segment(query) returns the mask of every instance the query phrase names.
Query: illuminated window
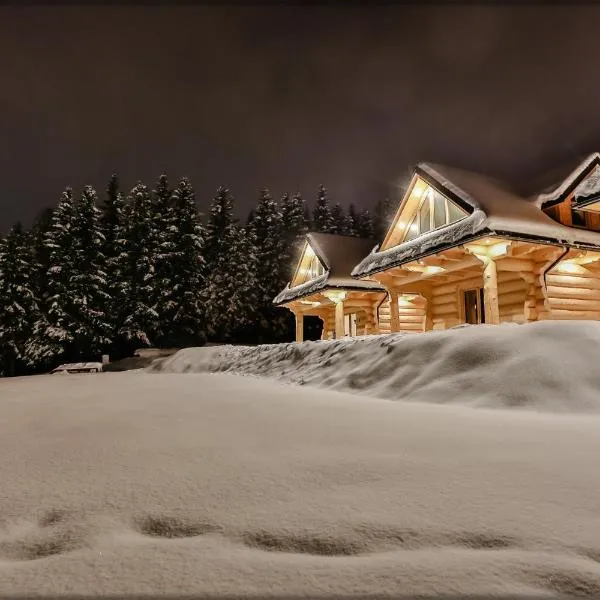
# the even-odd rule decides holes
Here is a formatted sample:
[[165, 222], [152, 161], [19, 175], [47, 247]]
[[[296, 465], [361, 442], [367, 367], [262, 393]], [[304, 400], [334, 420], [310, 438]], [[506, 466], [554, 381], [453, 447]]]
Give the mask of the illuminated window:
[[325, 272], [322, 264], [317, 256], [313, 256], [308, 269], [306, 280], [311, 280], [321, 276]]
[[406, 230], [402, 241], [410, 241], [427, 232], [444, 226], [457, 221], [467, 216], [466, 212], [444, 196], [428, 185], [423, 193], [422, 191], [422, 198], [417, 209]]

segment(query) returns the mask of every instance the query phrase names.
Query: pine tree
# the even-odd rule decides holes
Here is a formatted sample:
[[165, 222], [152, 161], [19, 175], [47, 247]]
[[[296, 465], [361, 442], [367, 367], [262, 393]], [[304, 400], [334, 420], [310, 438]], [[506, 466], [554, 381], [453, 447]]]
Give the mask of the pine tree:
[[228, 294], [230, 294], [232, 282], [228, 280], [229, 263], [232, 247], [235, 241], [235, 228], [233, 220], [233, 206], [234, 200], [229, 190], [221, 185], [211, 204], [207, 226], [204, 253], [206, 264], [205, 306], [207, 331], [211, 340], [222, 341], [230, 338], [231, 333], [227, 326], [231, 319], [225, 316], [223, 307], [229, 306]]
[[355, 227], [357, 236], [363, 238], [373, 239], [375, 235], [374, 224], [373, 219], [370, 214], [368, 210], [364, 210], [358, 213]]
[[255, 252], [257, 244], [251, 229], [232, 226], [227, 228], [223, 237], [223, 246], [227, 248], [227, 252], [219, 256], [216, 266], [209, 275], [206, 288], [207, 302], [207, 320], [212, 338], [221, 341], [255, 341], [258, 297], [258, 284], [256, 276], [257, 260]]
[[34, 324], [40, 321], [42, 316], [34, 294], [33, 283], [35, 269], [33, 248], [28, 245], [29, 240], [19, 224], [12, 228], [6, 238], [0, 240], [0, 375], [9, 376], [24, 374], [28, 365], [27, 344], [33, 333]]
[[345, 235], [353, 236], [357, 236], [357, 218], [358, 218], [354, 204], [350, 204], [345, 220], [344, 227]]
[[329, 233], [333, 231], [334, 225], [326, 189], [324, 185], [321, 185], [318, 192], [317, 199], [313, 213], [313, 229], [318, 232]]
[[257, 274], [259, 319], [257, 326], [260, 341], [264, 341], [280, 333], [282, 322], [279, 316], [280, 310], [273, 306], [273, 299], [279, 292], [285, 284], [285, 259], [282, 220], [281, 212], [267, 189], [261, 192], [254, 214], [254, 218], [249, 228], [256, 240]]
[[160, 344], [164, 343], [172, 327], [173, 309], [174, 277], [175, 273], [173, 263], [175, 251], [175, 247], [180, 240], [175, 221], [175, 213], [173, 192], [169, 187], [167, 176], [162, 173], [152, 194], [152, 232], [149, 240], [154, 268], [154, 283], [153, 287], [154, 295], [150, 302], [154, 307], [158, 316], [156, 331], [152, 332], [152, 337]]
[[304, 203], [304, 223], [306, 227], [307, 231], [314, 231], [313, 222], [312, 220], [310, 208], [307, 203]]
[[305, 236], [308, 231], [308, 225], [306, 221], [307, 208], [300, 194], [298, 193], [291, 197], [287, 193], [283, 196], [280, 203], [281, 209], [284, 247], [282, 257], [282, 264], [281, 279], [284, 285], [291, 279], [299, 251], [303, 243]]
[[194, 192], [188, 178], [183, 178], [173, 192], [173, 221], [172, 230], [177, 234], [172, 244], [171, 275], [171, 288], [167, 290], [163, 288], [162, 292], [168, 297], [168, 302], [163, 304], [164, 310], [162, 314], [170, 325], [169, 330], [163, 330], [163, 343], [186, 344], [204, 344], [206, 330], [204, 308], [205, 261], [202, 255], [205, 233], [198, 216]]
[[208, 272], [210, 272], [214, 269], [220, 254], [227, 249], [227, 244], [231, 242], [231, 238], [227, 236], [229, 230], [233, 225], [233, 198], [229, 190], [221, 185], [218, 190], [211, 204], [208, 222], [206, 229], [206, 241], [204, 255]]
[[129, 220], [125, 237], [125, 250], [122, 262], [122, 280], [120, 294], [123, 300], [123, 310], [124, 318], [119, 333], [129, 346], [129, 350], [151, 344], [152, 334], [157, 329], [158, 315], [152, 304], [155, 294], [153, 243], [152, 242], [153, 229], [151, 200], [147, 186], [140, 182], [131, 191], [129, 197], [130, 208], [128, 212]]
[[345, 213], [343, 207], [338, 203], [336, 203], [331, 211], [332, 221], [333, 224], [330, 232], [335, 234], [344, 235], [346, 228]]
[[47, 258], [47, 270], [45, 274], [46, 293], [41, 303], [42, 314], [34, 321], [33, 333], [26, 349], [27, 359], [32, 364], [49, 364], [70, 353], [75, 339], [76, 324], [73, 317], [72, 292], [72, 280], [76, 273], [75, 250], [73, 227], [75, 211], [71, 188], [66, 188], [52, 213], [51, 221], [43, 242], [43, 250]]
[[113, 174], [106, 190], [106, 196], [101, 217], [101, 227], [104, 238], [102, 253], [106, 262], [106, 274], [107, 288], [111, 293], [104, 311], [106, 320], [110, 327], [110, 333], [117, 356], [121, 356], [118, 332], [123, 322], [123, 298], [121, 294], [123, 252], [125, 251], [125, 241], [127, 225], [125, 201], [119, 190], [119, 183], [117, 175]]
[[32, 259], [32, 267], [31, 286], [35, 297], [40, 307], [44, 305], [48, 293], [47, 276], [49, 265], [49, 259], [50, 253], [45, 241], [52, 224], [53, 208], [45, 208], [36, 218], [31, 229], [27, 234], [30, 246], [33, 254]]
[[382, 242], [392, 222], [395, 212], [395, 206], [388, 196], [383, 200], [379, 200], [376, 205], [374, 213], [374, 220], [375, 238], [380, 242]]
[[74, 269], [70, 284], [72, 312], [72, 317], [75, 323], [73, 346], [73, 352], [76, 358], [84, 359], [99, 358], [110, 342], [111, 327], [106, 312], [111, 306], [106, 270], [106, 261], [103, 252], [105, 240], [100, 221], [100, 211], [97, 205], [97, 192], [90, 186], [85, 186], [80, 201], [76, 204], [72, 226]]

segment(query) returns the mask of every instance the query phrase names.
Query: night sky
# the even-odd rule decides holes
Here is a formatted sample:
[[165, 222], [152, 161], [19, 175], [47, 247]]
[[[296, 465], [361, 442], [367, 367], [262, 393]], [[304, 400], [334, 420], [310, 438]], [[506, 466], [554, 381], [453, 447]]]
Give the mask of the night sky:
[[383, 6], [326, 8], [276, 7], [255, 8], [206, 6], [84, 7], [2, 6], [0, 14], [0, 228], [20, 219], [28, 224], [43, 206], [53, 205], [66, 185], [78, 187], [89, 182], [101, 190], [115, 170], [128, 190], [139, 178], [151, 186], [163, 170], [174, 180], [184, 174], [191, 178], [203, 211], [220, 183], [230, 187], [237, 199], [240, 216], [246, 213], [264, 185], [275, 195], [299, 190], [311, 202], [321, 182], [329, 188], [331, 201], [368, 207], [406, 179], [410, 167], [419, 160], [431, 160], [519, 181], [600, 147], [600, 5], [566, 7]]

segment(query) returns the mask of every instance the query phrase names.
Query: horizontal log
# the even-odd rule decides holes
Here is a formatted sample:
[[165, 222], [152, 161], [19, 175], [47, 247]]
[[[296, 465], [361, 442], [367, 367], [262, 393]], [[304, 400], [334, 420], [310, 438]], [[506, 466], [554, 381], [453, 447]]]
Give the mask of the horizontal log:
[[481, 262], [476, 257], [468, 256], [461, 260], [447, 263], [444, 267], [444, 271], [441, 273], [412, 273], [403, 277], [394, 278], [394, 284], [400, 286], [424, 280], [438, 276], [472, 267], [481, 265]]
[[433, 308], [433, 318], [441, 318], [445, 319], [445, 318], [457, 316], [459, 313], [458, 307], [450, 305], [446, 305], [441, 309]]
[[523, 291], [526, 292], [530, 286], [525, 282], [519, 278], [511, 281], [505, 282], [500, 282], [499, 289], [499, 294], [501, 295], [519, 291]]
[[423, 323], [424, 321], [424, 315], [418, 316], [420, 315], [402, 315], [401, 314], [400, 319], [401, 327], [403, 324], [410, 323]]
[[[450, 293], [456, 294], [459, 288], [458, 281], [454, 281], [456, 282], [447, 283], [436, 286], [433, 289], [433, 297], [434, 299], [440, 296]], [[470, 287], [483, 287], [483, 279], [481, 275], [478, 276], [473, 277], [460, 281], [461, 286]]]
[[549, 313], [547, 318], [552, 319], [571, 320], [600, 320], [600, 311], [580, 311], [557, 309], [553, 308]]
[[555, 299], [549, 298], [549, 302], [551, 310], [561, 309], [579, 311], [600, 311], [600, 301], [567, 298], [563, 299]]
[[547, 275], [547, 285], [566, 287], [584, 287], [592, 289], [600, 289], [600, 277], [595, 277], [572, 275], [568, 275], [551, 273]]
[[523, 291], [511, 292], [513, 293], [501, 294], [499, 296], [498, 303], [500, 306], [519, 303], [522, 305], [524, 304], [526, 297], [526, 293]]
[[534, 262], [530, 260], [515, 258], [505, 258], [497, 261], [497, 270], [500, 271], [527, 272], [533, 271], [534, 267]]
[[424, 315], [426, 311], [424, 307], [417, 307], [413, 308], [405, 307], [400, 307], [399, 310], [399, 314], [402, 315]]
[[561, 271], [559, 267], [554, 268], [546, 274], [547, 281], [552, 277], [558, 276], [563, 277], [572, 277], [580, 280], [598, 280], [600, 275], [582, 266], [580, 272], [570, 272], [568, 273]]
[[520, 314], [524, 314], [525, 308], [523, 304], [510, 304], [512, 305], [507, 305], [500, 307], [500, 313], [505, 315]]
[[600, 300], [600, 289], [596, 288], [578, 287], [580, 288], [572, 287], [553, 286], [548, 285], [547, 290], [548, 296], [552, 298], [572, 298], [593, 299]]
[[452, 291], [452, 292], [440, 295], [434, 295], [431, 302], [435, 305], [439, 305], [448, 303], [457, 302], [458, 300], [457, 290]]
[[350, 307], [363, 308], [370, 308], [376, 304], [376, 301], [372, 300], [349, 299], [344, 301], [344, 308]]

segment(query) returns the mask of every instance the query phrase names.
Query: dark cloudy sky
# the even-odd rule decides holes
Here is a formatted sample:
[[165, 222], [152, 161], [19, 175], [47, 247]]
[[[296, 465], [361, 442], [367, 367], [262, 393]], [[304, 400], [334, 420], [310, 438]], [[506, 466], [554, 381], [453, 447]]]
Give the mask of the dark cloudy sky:
[[432, 160], [518, 180], [581, 153], [600, 149], [600, 35], [600, 5], [556, 7], [475, 6], [268, 7], [256, 8], [207, 6], [87, 7], [0, 6], [0, 227], [22, 218], [26, 223], [44, 206], [53, 204], [64, 186], [90, 183], [102, 189], [113, 170], [119, 173], [126, 188], [140, 178], [150, 185], [163, 170], [173, 178], [190, 175], [203, 209], [220, 183], [231, 187], [244, 214], [264, 185], [275, 195], [298, 190], [311, 200], [319, 183], [327, 184], [332, 200], [368, 206], [391, 188], [417, 160]]

